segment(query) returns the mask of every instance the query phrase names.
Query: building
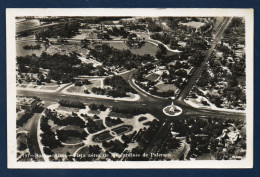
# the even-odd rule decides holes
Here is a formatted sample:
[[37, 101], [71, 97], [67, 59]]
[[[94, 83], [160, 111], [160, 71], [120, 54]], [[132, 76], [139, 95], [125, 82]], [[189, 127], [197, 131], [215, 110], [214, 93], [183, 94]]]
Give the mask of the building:
[[29, 97], [17, 97], [16, 102], [16, 108], [17, 110], [21, 110], [21, 109], [25, 111], [26, 112], [31, 113], [33, 110], [37, 105], [37, 100], [35, 98]]

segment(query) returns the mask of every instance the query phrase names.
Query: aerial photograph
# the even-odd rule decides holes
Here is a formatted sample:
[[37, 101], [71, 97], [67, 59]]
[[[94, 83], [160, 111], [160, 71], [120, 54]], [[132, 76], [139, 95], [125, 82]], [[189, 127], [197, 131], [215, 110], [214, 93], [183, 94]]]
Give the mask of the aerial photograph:
[[246, 110], [247, 106], [246, 85], [245, 18], [236, 16], [197, 17], [181, 16], [33, 16], [15, 16], [15, 29], [16, 77], [16, 129], [12, 130], [16, 135], [16, 162], [75, 162], [118, 161], [188, 161], [211, 160], [244, 160], [247, 155]]

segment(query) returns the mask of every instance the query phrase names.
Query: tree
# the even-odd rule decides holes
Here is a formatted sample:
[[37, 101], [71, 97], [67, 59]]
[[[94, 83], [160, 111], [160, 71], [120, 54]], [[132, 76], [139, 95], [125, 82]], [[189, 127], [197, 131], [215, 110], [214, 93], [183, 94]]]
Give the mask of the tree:
[[25, 143], [21, 142], [18, 147], [19, 152], [20, 151], [25, 151], [23, 150], [27, 149], [27, 145]]
[[91, 110], [97, 110], [98, 108], [96, 104], [94, 103], [92, 104], [90, 104], [89, 107]]
[[104, 111], [106, 110], [106, 107], [102, 104], [101, 103], [98, 107], [99, 110]]
[[78, 101], [63, 100], [61, 100], [58, 102], [61, 106], [72, 107], [79, 108], [80, 109], [84, 109], [85, 107], [85, 106], [82, 102]]
[[48, 147], [43, 147], [43, 150], [46, 155], [53, 155], [55, 153]]

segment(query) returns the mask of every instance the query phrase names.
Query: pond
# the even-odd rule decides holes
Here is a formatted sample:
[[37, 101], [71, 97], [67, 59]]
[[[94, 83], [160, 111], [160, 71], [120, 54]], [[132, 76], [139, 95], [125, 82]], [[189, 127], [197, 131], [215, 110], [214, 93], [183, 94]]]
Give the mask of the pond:
[[16, 30], [18, 31], [20, 30], [29, 28], [34, 27], [40, 25], [40, 21], [37, 19], [33, 19], [27, 20], [23, 19], [19, 19], [17, 20], [16, 21]]
[[[35, 54], [36, 56], [40, 56], [45, 49], [46, 49], [44, 44], [39, 42], [29, 41], [19, 41], [21, 42], [16, 42], [16, 56], [23, 56]], [[37, 45], [37, 44], [41, 46], [41, 48], [39, 49], [32, 49], [26, 50], [22, 47], [24, 46], [27, 45]]]
[[105, 42], [103, 43], [108, 43], [108, 45], [117, 49], [124, 50], [130, 49], [129, 50], [133, 53], [139, 55], [150, 54], [150, 55], [155, 57], [156, 54], [158, 50], [158, 47], [155, 45], [147, 42], [140, 48], [133, 48], [129, 47], [126, 43], [122, 42]]

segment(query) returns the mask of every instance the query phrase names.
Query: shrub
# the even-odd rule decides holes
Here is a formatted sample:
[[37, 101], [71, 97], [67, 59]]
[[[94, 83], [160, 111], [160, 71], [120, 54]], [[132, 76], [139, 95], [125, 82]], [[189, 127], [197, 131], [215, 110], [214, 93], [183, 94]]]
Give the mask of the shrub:
[[59, 103], [61, 106], [70, 107], [72, 107], [82, 109], [86, 108], [85, 107], [85, 106], [82, 102], [76, 101], [62, 100], [60, 100]]
[[141, 117], [137, 120], [140, 122], [142, 122], [143, 121], [148, 119], [145, 117]]
[[209, 103], [206, 101], [201, 101], [202, 104], [206, 106], [209, 106]]
[[99, 110], [101, 111], [105, 111], [107, 108], [102, 104], [101, 103], [98, 107]]
[[89, 107], [91, 110], [98, 110], [98, 106], [94, 103], [92, 104], [90, 104]]

